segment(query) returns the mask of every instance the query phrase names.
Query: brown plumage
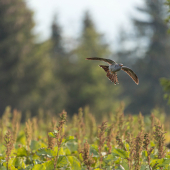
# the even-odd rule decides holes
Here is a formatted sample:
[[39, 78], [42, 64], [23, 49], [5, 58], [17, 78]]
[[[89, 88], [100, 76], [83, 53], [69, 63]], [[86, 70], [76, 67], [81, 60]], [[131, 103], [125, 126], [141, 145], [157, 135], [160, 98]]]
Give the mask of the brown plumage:
[[137, 85], [139, 84], [139, 80], [137, 76], [130, 68], [123, 66], [122, 66], [121, 70], [125, 71], [133, 80]]
[[110, 82], [114, 82], [115, 86], [117, 84], [119, 84], [117, 76], [117, 71], [122, 70], [126, 72], [138, 86], [139, 82], [139, 80], [136, 74], [129, 68], [125, 66], [122, 65], [124, 64], [119, 64], [114, 61], [110, 59], [101, 58], [97, 57], [93, 57], [95, 58], [85, 58], [88, 60], [95, 60], [107, 62], [109, 65], [110, 66], [102, 65], [98, 65], [107, 73], [106, 76], [112, 81]]
[[110, 82], [114, 82], [115, 86], [117, 84], [119, 84], [117, 76], [117, 75], [116, 71], [114, 74], [110, 73], [109, 68], [109, 66], [101, 65], [99, 65], [100, 67], [104, 69], [104, 70], [107, 74], [105, 75], [112, 81]]

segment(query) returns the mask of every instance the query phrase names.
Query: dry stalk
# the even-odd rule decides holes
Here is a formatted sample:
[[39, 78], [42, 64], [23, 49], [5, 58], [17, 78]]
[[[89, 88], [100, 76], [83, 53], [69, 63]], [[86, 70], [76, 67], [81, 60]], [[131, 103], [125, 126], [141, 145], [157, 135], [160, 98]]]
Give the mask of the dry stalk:
[[4, 137], [5, 144], [4, 144], [7, 150], [6, 151], [6, 155], [7, 169], [8, 170], [9, 169], [8, 165], [9, 166], [10, 155], [13, 148], [14, 143], [14, 139], [11, 131], [9, 129], [8, 131]]
[[57, 129], [57, 133], [55, 133], [56, 145], [57, 143], [58, 149], [57, 156], [55, 157], [54, 166], [54, 170], [56, 168], [57, 162], [59, 156], [59, 152], [61, 147], [62, 141], [65, 135], [64, 132], [64, 126], [66, 122], [67, 115], [67, 111], [66, 113], [63, 109], [63, 111], [60, 115], [60, 119], [61, 119], [59, 122], [59, 124], [56, 129]]
[[84, 147], [82, 151], [79, 153], [82, 153], [83, 161], [85, 165], [86, 165], [88, 170], [91, 170], [91, 165], [94, 164], [95, 161], [92, 159], [93, 155], [94, 154], [90, 155], [90, 146], [87, 141], [87, 139], [85, 143], [84, 142]]
[[107, 138], [106, 136], [108, 150], [108, 154], [111, 154], [112, 147], [112, 143], [114, 135], [113, 132], [114, 124], [110, 125], [110, 126], [107, 132]]
[[27, 146], [28, 152], [30, 148], [30, 144], [32, 139], [32, 123], [29, 118], [28, 121], [27, 120], [25, 129], [26, 139]]
[[105, 133], [107, 126], [107, 122], [103, 122], [102, 124], [98, 129], [98, 134], [99, 142], [98, 149], [100, 157], [100, 169], [101, 167], [102, 161], [103, 159], [102, 152], [104, 148], [104, 144], [106, 140], [107, 137], [105, 137]]
[[152, 170], [152, 168], [150, 166], [150, 161], [151, 157], [149, 156], [151, 156], [151, 152], [152, 152], [154, 148], [149, 148], [150, 141], [149, 134], [147, 133], [145, 134], [144, 135], [143, 147], [147, 152], [147, 159], [148, 165], [150, 170]]
[[157, 145], [158, 151], [158, 157], [159, 159], [164, 158], [165, 154], [165, 148], [164, 150], [165, 142], [165, 133], [167, 132], [164, 132], [163, 127], [160, 125], [155, 125], [154, 138], [155, 141]]
[[78, 125], [77, 123], [78, 131], [77, 135], [78, 143], [78, 152], [81, 152], [82, 148], [82, 145], [85, 134], [85, 124], [83, 119], [83, 115], [82, 108], [79, 109], [78, 118]]
[[139, 133], [135, 140], [135, 143], [134, 148], [135, 148], [134, 152], [135, 150], [134, 155], [134, 166], [135, 170], [140, 170], [141, 164], [140, 157], [141, 159], [141, 154], [143, 147], [143, 142], [144, 136], [143, 138], [143, 133], [141, 133], [143, 132]]

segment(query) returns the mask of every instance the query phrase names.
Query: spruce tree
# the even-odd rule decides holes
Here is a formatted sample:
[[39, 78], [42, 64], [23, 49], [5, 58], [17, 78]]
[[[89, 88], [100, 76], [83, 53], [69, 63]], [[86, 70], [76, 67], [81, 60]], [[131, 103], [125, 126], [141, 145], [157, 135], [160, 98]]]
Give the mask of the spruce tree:
[[[170, 76], [161, 78], [161, 84], [165, 93], [164, 96], [164, 98], [168, 100], [168, 104], [170, 105], [170, 81], [169, 77]], [[166, 5], [168, 8], [167, 7], [168, 14], [167, 15], [166, 22], [168, 25], [169, 27], [170, 15], [170, 0], [168, 0], [166, 1]], [[168, 34], [170, 34], [170, 28], [168, 28]]]
[[[140, 20], [142, 19], [133, 19], [134, 24], [136, 33], [134, 38], [135, 40], [135, 44], [140, 44], [141, 41], [144, 47], [139, 47], [134, 50], [138, 52], [139, 57], [135, 59], [136, 63], [133, 66], [133, 68], [139, 77], [139, 86], [134, 87], [133, 84], [131, 87], [128, 82], [124, 85], [124, 89], [126, 89], [126, 96], [129, 96], [131, 100], [131, 104], [127, 107], [127, 111], [129, 111], [137, 114], [140, 110], [144, 114], [149, 114], [151, 110], [155, 107], [165, 107], [165, 102], [163, 99], [163, 92], [160, 83], [160, 77], [167, 77], [170, 71], [170, 66], [169, 68], [170, 63], [169, 52], [170, 47], [169, 42], [169, 38], [167, 35], [167, 26], [165, 22], [164, 23], [165, 15], [164, 0], [157, 0], [153, 1], [151, 0], [147, 0], [144, 7], [137, 7], [137, 10], [145, 15], [147, 19]], [[134, 59], [131, 58], [129, 61]]]
[[[0, 89], [1, 87], [0, 94], [0, 104], [1, 102], [0, 108], [1, 114], [4, 109], [7, 105], [11, 105], [13, 107], [19, 107], [19, 102], [23, 96], [29, 94], [31, 90], [29, 85], [29, 81], [25, 81], [27, 73], [25, 71], [27, 70], [28, 66], [25, 65], [25, 58], [30, 56], [32, 53], [33, 43], [33, 37], [30, 32], [35, 24], [32, 21], [32, 12], [26, 8], [26, 6], [24, 2], [20, 0], [9, 1], [2, 0], [0, 3], [0, 64]], [[30, 77], [31, 79], [31, 74]]]
[[2, 114], [6, 106], [9, 105], [13, 108], [16, 108], [20, 110], [27, 110], [36, 111], [40, 107], [48, 108], [49, 104], [52, 97], [46, 97], [50, 92], [47, 93], [47, 89], [52, 86], [51, 82], [53, 78], [51, 67], [51, 61], [48, 55], [48, 51], [49, 47], [43, 44], [34, 44], [35, 37], [31, 34], [34, 24], [32, 17], [33, 12], [29, 10], [23, 0], [2, 0], [0, 3], [0, 113]]
[[69, 99], [67, 105], [68, 110], [72, 113], [77, 112], [77, 107], [83, 107], [89, 105], [91, 109], [96, 115], [100, 119], [102, 114], [114, 110], [116, 105], [119, 101], [115, 98], [119, 92], [119, 87], [121, 86], [116, 86], [112, 83], [108, 79], [105, 72], [97, 64], [105, 64], [107, 63], [95, 62], [86, 60], [87, 57], [96, 57], [111, 58], [111, 52], [108, 46], [105, 42], [103, 36], [97, 32], [90, 16], [88, 12], [86, 12], [83, 21], [82, 28], [82, 32], [80, 36], [77, 48], [73, 50], [71, 54], [78, 60], [71, 63], [69, 69], [69, 82], [68, 86], [69, 90]]

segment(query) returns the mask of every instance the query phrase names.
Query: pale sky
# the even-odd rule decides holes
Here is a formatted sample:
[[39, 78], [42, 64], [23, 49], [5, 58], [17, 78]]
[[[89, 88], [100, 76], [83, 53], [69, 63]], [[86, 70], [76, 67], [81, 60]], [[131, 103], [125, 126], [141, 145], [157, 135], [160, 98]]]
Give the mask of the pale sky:
[[104, 34], [108, 42], [113, 42], [117, 35], [121, 26], [127, 29], [127, 30], [131, 28], [131, 23], [130, 18], [131, 16], [144, 17], [139, 14], [135, 11], [135, 6], [140, 6], [144, 4], [143, 1], [145, 0], [26, 0], [28, 5], [34, 12], [34, 18], [36, 25], [34, 32], [40, 34], [39, 38], [42, 40], [48, 39], [50, 36], [50, 28], [54, 14], [58, 14], [58, 20], [63, 30], [63, 36], [68, 37], [72, 37], [77, 38], [81, 29], [82, 18], [85, 11], [88, 10], [90, 13], [97, 29], [99, 32]]

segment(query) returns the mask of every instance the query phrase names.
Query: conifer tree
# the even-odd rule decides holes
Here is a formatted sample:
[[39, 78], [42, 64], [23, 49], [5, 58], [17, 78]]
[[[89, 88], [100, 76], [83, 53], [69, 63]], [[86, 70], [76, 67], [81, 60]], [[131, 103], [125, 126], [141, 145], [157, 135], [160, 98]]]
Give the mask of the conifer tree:
[[[164, 98], [168, 100], [168, 104], [170, 105], [170, 81], [169, 77], [170, 76], [161, 78], [161, 84], [163, 88], [164, 92], [165, 90]], [[169, 24], [170, 18], [170, 0], [167, 0], [166, 2], [166, 6], [169, 8], [167, 10], [168, 12], [166, 20], [166, 23]], [[168, 28], [168, 34], [170, 34], [170, 28]]]
[[116, 86], [107, 79], [106, 74], [97, 64], [104, 64], [104, 63], [85, 60], [88, 57], [97, 57], [110, 58], [111, 52], [108, 46], [104, 41], [102, 35], [97, 32], [90, 16], [87, 11], [83, 19], [82, 32], [79, 39], [78, 46], [75, 50], [71, 53], [77, 60], [70, 65], [69, 69], [69, 81], [68, 85], [69, 91], [69, 99], [67, 105], [67, 109], [71, 111], [72, 114], [77, 111], [77, 107], [83, 107], [89, 105], [92, 111], [94, 111], [100, 120], [100, 118], [102, 113], [113, 111], [118, 101], [116, 97], [119, 92], [119, 86]]
[[[30, 32], [35, 24], [32, 21], [32, 12], [26, 8], [25, 2], [19, 0], [9, 1], [2, 0], [0, 3], [0, 64], [0, 93], [0, 104], [1, 102], [0, 108], [1, 114], [4, 109], [7, 105], [11, 105], [13, 107], [19, 107], [19, 102], [23, 96], [30, 93], [29, 81], [26, 81], [26, 71], [29, 66], [25, 64], [25, 58], [30, 56], [32, 53], [33, 43], [32, 45], [33, 37]], [[30, 76], [31, 79], [31, 71]]]
[[[164, 0], [157, 0], [153, 1], [151, 0], [147, 0], [144, 7], [137, 7], [137, 10], [145, 15], [147, 19], [140, 20], [142, 19], [132, 19], [135, 27], [136, 36], [132, 38], [135, 40], [135, 44], [140, 44], [141, 41], [144, 47], [139, 47], [135, 49], [135, 54], [137, 51], [140, 57], [136, 58], [136, 62], [133, 66], [133, 68], [139, 77], [139, 86], [134, 87], [129, 85], [128, 80], [124, 87], [126, 95], [130, 97], [132, 103], [128, 106], [127, 110], [134, 113], [138, 113], [140, 110], [144, 114], [149, 114], [151, 110], [155, 107], [165, 107], [165, 102], [163, 99], [163, 92], [160, 83], [160, 77], [167, 77], [170, 71], [170, 66], [169, 68], [170, 63], [169, 52], [170, 47], [169, 42], [169, 38], [167, 35], [167, 26], [165, 22], [164, 23], [165, 15]], [[131, 58], [129, 61], [134, 59]], [[133, 53], [132, 54], [134, 57]]]
[[42, 44], [34, 44], [35, 37], [31, 33], [34, 23], [32, 17], [32, 11], [29, 10], [23, 0], [2, 0], [0, 3], [0, 114], [2, 114], [6, 106], [9, 105], [15, 108], [22, 110], [27, 110], [36, 111], [40, 107], [48, 108], [50, 102], [53, 98], [52, 92], [48, 91], [54, 85], [50, 83], [53, 79], [53, 74], [51, 68], [51, 61], [48, 55], [49, 46]]
[[53, 43], [53, 57], [57, 57], [63, 55], [64, 53], [63, 41], [62, 36], [62, 30], [60, 25], [59, 24], [57, 18], [58, 20], [57, 16], [54, 16], [53, 22], [52, 25], [52, 38], [51, 36]]

